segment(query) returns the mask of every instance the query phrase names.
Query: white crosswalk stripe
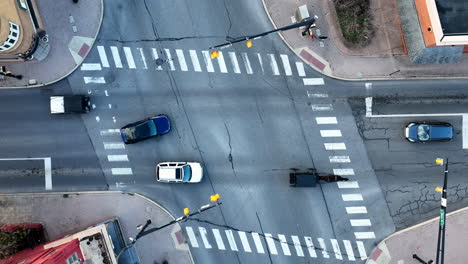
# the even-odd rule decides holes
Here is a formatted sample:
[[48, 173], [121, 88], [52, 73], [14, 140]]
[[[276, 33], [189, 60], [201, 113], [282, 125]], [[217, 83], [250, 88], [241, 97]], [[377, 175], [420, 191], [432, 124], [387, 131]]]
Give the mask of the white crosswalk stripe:
[[367, 259], [367, 255], [366, 252], [365, 247], [362, 241], [356, 241], [356, 245], [357, 244], [360, 257], [361, 260], [365, 260]]
[[312, 111], [332, 111], [333, 109], [333, 105], [331, 104], [313, 104], [311, 105]]
[[367, 214], [367, 210], [366, 207], [362, 206], [353, 206], [349, 207], [346, 207], [346, 210], [347, 214]]
[[146, 56], [145, 58], [144, 52], [142, 48], [138, 48], [138, 49], [140, 53], [141, 58], [143, 63], [143, 67], [144, 69], [148, 69], [146, 61]]
[[[152, 48], [152, 56], [153, 60], [157, 60], [159, 57], [158, 53], [156, 48]], [[162, 68], [160, 65], [155, 68], [158, 70], [162, 70]]]
[[320, 130], [321, 137], [342, 137], [342, 135], [341, 130]]
[[132, 52], [130, 47], [123, 47], [124, 52], [126, 60], [127, 60], [128, 67], [131, 69], [136, 69], [136, 65], [134, 60]]
[[247, 53], [242, 53], [241, 52], [242, 56], [246, 70], [247, 74], [253, 74], [253, 72], [251, 64], [249, 59]]
[[102, 70], [101, 64], [97, 63], [83, 63], [80, 68], [81, 71], [98, 71]]
[[371, 222], [370, 219], [350, 219], [351, 226], [371, 226]]
[[[277, 235], [278, 239], [275, 239], [272, 234], [266, 233], [262, 235], [252, 231], [252, 238], [254, 242], [257, 253], [264, 254], [265, 252], [262, 240], [265, 241], [270, 254], [275, 255], [293, 256], [288, 245], [293, 245], [296, 253], [294, 256], [305, 257], [304, 250], [307, 247], [308, 255], [312, 258], [317, 258], [316, 249], [320, 251], [323, 258], [330, 258], [330, 253], [332, 249], [336, 259], [343, 260], [344, 256], [347, 256], [349, 260], [355, 260], [352, 244], [356, 242], [359, 252], [360, 258], [366, 259], [367, 257], [363, 243], [359, 241], [342, 240], [341, 247], [339, 241], [333, 238], [327, 239], [318, 237], [316, 240], [319, 246], [316, 248], [312, 238], [307, 236], [302, 237], [306, 243], [302, 244], [299, 236], [290, 235], [292, 243], [288, 242], [286, 236], [282, 234]], [[212, 228], [212, 232], [213, 236], [208, 236], [208, 232], [206, 228], [202, 227], [198, 227], [199, 237], [202, 240], [204, 248], [209, 249], [214, 248], [208, 239], [214, 239], [218, 250], [224, 251], [228, 249], [224, 241], [228, 241], [229, 249], [237, 252], [242, 250], [238, 246], [235, 237], [237, 233], [245, 252], [253, 252], [249, 243], [247, 233], [242, 231], [234, 231], [226, 228], [224, 232], [216, 228]], [[198, 249], [200, 246], [193, 227], [185, 227], [186, 233], [191, 246]], [[373, 232], [356, 232], [355, 235], [361, 237], [372, 236]], [[279, 252], [276, 246], [277, 241], [280, 245], [283, 252]], [[347, 252], [343, 256], [343, 251]], [[344, 245], [344, 249], [340, 248]]]
[[262, 254], [266, 252], [264, 251], [260, 237], [258, 233], [253, 232], [252, 235], [252, 237], [254, 241], [257, 251], [257, 252]]
[[129, 155], [108, 155], [107, 158], [108, 156], [108, 161], [111, 162], [116, 162], [129, 161], [128, 156]]
[[297, 67], [298, 74], [300, 77], [304, 77], [306, 76], [304, 68], [304, 64], [301, 62], [297, 62], [295, 63], [296, 65], [296, 69]]
[[111, 171], [112, 175], [129, 175], [133, 174], [132, 169], [130, 168], [111, 168]]
[[[148, 69], [154, 67], [146, 61], [146, 55], [151, 54], [152, 61], [159, 59], [163, 59], [163, 61], [168, 63], [171, 71], [176, 71], [176, 63], [182, 72], [186, 71], [203, 72], [204, 68], [202, 66], [196, 50], [192, 49], [160, 49], [166, 55], [162, 57], [157, 48], [125, 47], [109, 46], [114, 64], [116, 68], [124, 68], [121, 58], [119, 49], [123, 49], [123, 53], [127, 62], [126, 66], [130, 69]], [[285, 76], [292, 76], [296, 71], [292, 69], [295, 64], [298, 76], [305, 77], [306, 75], [303, 61], [290, 61], [289, 56], [285, 54], [268, 54], [254, 53], [250, 55], [245, 52], [238, 53], [230, 50], [228, 53], [230, 64], [225, 61], [224, 55], [221, 51], [217, 59], [220, 73], [227, 73], [231, 72], [237, 74], [243, 73], [238, 57], [242, 58], [243, 64], [245, 69], [245, 73], [250, 75], [255, 73], [254, 65], [256, 67], [260, 66], [262, 74], [265, 74], [265, 70], [262, 56], [266, 56], [273, 75], [281, 75], [280, 67], [283, 66]], [[98, 66], [106, 68], [110, 67], [108, 58], [104, 46], [97, 46], [101, 63], [92, 63], [81, 65], [82, 71], [91, 70], [99, 70]], [[209, 51], [205, 50], [201, 52], [206, 68], [207, 72], [213, 73], [217, 71], [213, 66]], [[323, 78], [302, 78], [305, 85], [319, 85], [323, 84]], [[309, 97], [328, 97], [328, 95], [316, 93], [311, 94], [307, 93]], [[259, 64], [252, 64], [250, 59], [256, 55]], [[186, 53], [190, 55], [192, 68], [185, 57]], [[165, 64], [155, 66], [157, 70], [162, 70]], [[139, 55], [135, 57], [132, 49], [136, 49], [136, 51]], [[281, 61], [281, 66], [278, 64], [277, 55]], [[175, 52], [174, 58], [171, 51]], [[176, 56], [177, 63], [173, 60]]]
[[304, 85], [324, 85], [324, 81], [323, 78], [303, 78], [303, 81]]
[[337, 182], [338, 188], [342, 189], [359, 188], [359, 185], [357, 181], [346, 181], [344, 182]]
[[199, 245], [194, 232], [192, 228], [192, 227], [187, 226], [189, 227], [185, 227], [187, 235], [188, 235], [190, 242], [192, 246], [192, 247], [197, 248], [199, 247]]
[[123, 64], [122, 64], [118, 48], [115, 46], [111, 46], [111, 52], [113, 57], [114, 63], [116, 68], [123, 68]]
[[238, 251], [238, 248], [236, 242], [234, 238], [233, 231], [231, 230], [225, 230], [226, 236], [228, 240], [229, 245], [232, 251]]
[[302, 246], [300, 240], [298, 236], [291, 236], [291, 238], [293, 242], [296, 252], [297, 256], [304, 257], [304, 252], [303, 254]]
[[282, 248], [284, 255], [290, 256], [291, 254], [290, 250], [288, 246], [287, 241], [285, 236], [281, 234], [278, 234], [278, 237], [280, 241], [280, 244]]
[[337, 240], [335, 239], [331, 239], [331, 242], [333, 250], [335, 254], [336, 259], [342, 260], [343, 259], [341, 251]]
[[265, 73], [263, 63], [263, 61], [260, 53], [257, 53], [257, 58], [261, 67], [263, 75]]
[[223, 73], [228, 73], [228, 72], [225, 62], [223, 54], [220, 50], [219, 52], [219, 56], [216, 58], [218, 62], [219, 68], [220, 66], [220, 71]]
[[202, 227], [199, 227], [199, 232], [201, 236], [203, 243], [205, 247], [205, 248], [209, 249], [212, 248], [211, 244], [209, 242], [207, 237], [207, 233], [206, 228]]
[[349, 260], [354, 261], [356, 260], [354, 254], [351, 243], [349, 240], [343, 240], [343, 243], [345, 247], [346, 252], [346, 256], [347, 255]]
[[223, 250], [225, 250], [226, 249], [223, 241], [219, 230], [217, 229], [212, 229], [213, 234], [215, 238], [216, 243], [218, 247], [218, 249]]
[[85, 84], [93, 83], [96, 84], [102, 84], [106, 83], [104, 77], [83, 77]]
[[336, 124], [338, 123], [336, 117], [316, 117], [316, 123], [319, 124]]
[[280, 54], [280, 59], [281, 57], [282, 62], [285, 72], [286, 76], [292, 76], [292, 70], [290, 65], [288, 56], [284, 54]]
[[107, 142], [102, 143], [104, 144], [104, 149], [125, 149], [125, 147], [124, 143], [119, 143]]
[[321, 249], [322, 254], [324, 258], [328, 258], [330, 257], [327, 251], [327, 246], [326, 248], [325, 240], [322, 238], [317, 238], [318, 242], [319, 242], [319, 246]]
[[170, 68], [171, 71], [175, 71], [175, 67], [171, 53], [169, 49], [165, 48], [164, 50], [166, 55], [166, 58], [169, 64]]
[[202, 52], [205, 64], [207, 68], [208, 73], [209, 72], [213, 72], [215, 71], [214, 68], [212, 61], [210, 57], [210, 55], [208, 51], [205, 50], [203, 51]]
[[311, 237], [306, 237], [308, 236], [304, 237], [306, 244], [310, 257], [315, 258], [317, 257], [317, 254], [316, 254], [314, 245]]
[[189, 50], [190, 55], [193, 67], [195, 72], [202, 72], [202, 71], [197, 54], [198, 53], [194, 50]]
[[270, 65], [273, 72], [273, 75], [280, 75], [280, 74], [277, 62], [276, 61], [274, 54], [267, 54], [270, 59]]
[[100, 58], [102, 67], [106, 67], [106, 68], [110, 67], [107, 56], [104, 46], [97, 46], [98, 53]]
[[264, 233], [265, 237], [270, 254], [277, 255], [278, 253], [271, 234], [267, 233]]
[[374, 232], [356, 232], [354, 233], [356, 238], [357, 239], [361, 240], [364, 239], [375, 239], [375, 235]]
[[350, 156], [329, 156], [330, 163], [350, 163], [351, 161], [349, 157]]
[[363, 201], [363, 198], [361, 194], [342, 194], [342, 197], [343, 201]]
[[[251, 249], [246, 233], [242, 231], [238, 231], [239, 236], [243, 247], [244, 251], [248, 252], [252, 252]], [[257, 247], [257, 252], [258, 250], [258, 245]], [[260, 245], [261, 247], [261, 243], [260, 241]]]
[[234, 73], [240, 74], [241, 72], [240, 67], [238, 62], [237, 57], [235, 52], [229, 52], [229, 56], [232, 63], [234, 69]]
[[118, 134], [120, 133], [120, 130], [118, 129], [108, 129], [106, 130], [101, 130], [100, 133], [101, 136], [106, 136]]
[[181, 71], [188, 71], [188, 68], [183, 51], [180, 49], [175, 49], [176, 53]]
[[336, 175], [346, 176], [349, 175], [355, 175], [354, 170], [351, 168], [345, 168], [343, 169], [333, 169], [333, 173]]
[[324, 146], [326, 150], [346, 150], [346, 146], [345, 143], [324, 143]]

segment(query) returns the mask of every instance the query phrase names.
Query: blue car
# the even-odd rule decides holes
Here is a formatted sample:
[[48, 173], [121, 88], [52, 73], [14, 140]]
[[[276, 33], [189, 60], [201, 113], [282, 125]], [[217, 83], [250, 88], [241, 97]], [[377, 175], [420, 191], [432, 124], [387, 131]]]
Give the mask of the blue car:
[[120, 131], [121, 136], [124, 143], [127, 144], [135, 143], [149, 138], [167, 133], [170, 131], [170, 123], [168, 117], [164, 115], [160, 115], [152, 117], [133, 123], [129, 124], [121, 128]]
[[407, 125], [405, 129], [405, 136], [408, 141], [413, 142], [418, 142], [441, 141], [450, 141], [453, 136], [453, 128], [451, 124], [443, 122], [414, 122]]

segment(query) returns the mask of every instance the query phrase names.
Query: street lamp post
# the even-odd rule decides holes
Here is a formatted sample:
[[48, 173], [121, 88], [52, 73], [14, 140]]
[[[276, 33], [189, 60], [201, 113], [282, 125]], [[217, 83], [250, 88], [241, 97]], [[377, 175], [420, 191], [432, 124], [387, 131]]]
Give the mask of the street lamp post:
[[156, 227], [146, 230], [152, 221], [148, 219], [143, 227], [140, 225], [136, 228], [141, 230], [135, 237], [130, 244], [123, 248], [116, 256], [117, 261], [122, 254], [129, 248], [133, 246], [140, 238], [176, 223], [182, 222], [188, 219], [193, 216], [197, 215], [205, 211], [213, 208], [218, 206], [223, 203], [219, 202], [220, 196], [219, 194], [215, 194], [210, 196], [210, 201], [215, 204], [208, 204], [201, 206], [195, 213], [190, 213], [190, 210], [187, 208], [184, 209], [184, 215], [165, 224], [161, 226]]
[[211, 58], [215, 58], [219, 56], [219, 52], [215, 49], [221, 49], [232, 46], [232, 44], [244, 41], [247, 41], [246, 44], [249, 49], [252, 45], [251, 39], [252, 40], [258, 39], [269, 34], [288, 30], [301, 27], [303, 26], [307, 26], [307, 31], [310, 27], [314, 27], [315, 18], [309, 17], [305, 18], [299, 22], [294, 24], [273, 30], [258, 34], [250, 36], [238, 37], [231, 41], [211, 47], [208, 49], [213, 50], [211, 53]]
[[[443, 264], [444, 262], [445, 235], [446, 226], [445, 223], [446, 216], [447, 196], [447, 188], [448, 166], [448, 157], [445, 161], [444, 181], [443, 185], [441, 198], [440, 219], [439, 224], [438, 241], [437, 245], [436, 264]], [[438, 159], [440, 164], [441, 162], [443, 166], [443, 164], [444, 160], [442, 159]]]

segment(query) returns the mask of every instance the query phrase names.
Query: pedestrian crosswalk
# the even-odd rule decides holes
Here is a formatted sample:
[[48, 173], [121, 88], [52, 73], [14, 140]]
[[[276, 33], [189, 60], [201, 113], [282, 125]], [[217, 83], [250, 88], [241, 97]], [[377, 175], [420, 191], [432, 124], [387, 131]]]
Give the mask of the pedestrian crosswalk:
[[[106, 46], [98, 45], [97, 50], [99, 56], [100, 62], [88, 63], [83, 64], [81, 68], [84, 71], [93, 70], [97, 71], [113, 67], [117, 69], [170, 70], [170, 71], [191, 72], [202, 73], [200, 72], [231, 74], [264, 74], [306, 77], [306, 72], [303, 62], [295, 58], [291, 59], [287, 54], [272, 54], [250, 53], [243, 52], [239, 53], [233, 51], [223, 52], [219, 51], [219, 58], [211, 59], [209, 50], [182, 49], [131, 47]], [[310, 79], [318, 83], [320, 78], [312, 79]], [[155, 63], [159, 58], [159, 64]], [[265, 64], [270, 66], [265, 67]]]
[[[229, 250], [238, 252], [241, 251], [251, 253], [290, 256], [295, 257], [319, 259], [318, 258], [355, 261], [367, 259], [367, 255], [366, 250], [362, 241], [339, 240], [331, 238], [327, 239], [319, 237], [315, 238], [308, 236], [300, 236], [294, 235], [288, 236], [284, 234], [278, 234], [249, 232], [227, 229], [219, 229], [215, 228], [209, 229], [202, 227], [185, 226], [185, 236], [191, 247], [196, 248], [215, 249], [223, 251]], [[363, 238], [366, 235], [362, 234]]]

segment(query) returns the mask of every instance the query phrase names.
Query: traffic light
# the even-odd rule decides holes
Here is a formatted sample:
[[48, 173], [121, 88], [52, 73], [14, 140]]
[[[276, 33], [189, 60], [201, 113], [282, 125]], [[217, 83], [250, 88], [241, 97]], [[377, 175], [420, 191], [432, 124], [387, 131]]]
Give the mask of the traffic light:
[[220, 199], [220, 195], [218, 194], [214, 194], [216, 195], [211, 195], [210, 198], [211, 203], [212, 202], [216, 202]]
[[183, 212], [184, 216], [185, 214], [186, 216], [190, 214], [190, 212], [189, 208], [184, 208]]
[[251, 40], [247, 40], [246, 43], [247, 48], [251, 48], [252, 46], [253, 45]]
[[436, 164], [439, 165], [443, 165], [444, 163], [444, 159], [441, 158], [437, 158], [435, 161]]
[[213, 50], [210, 54], [211, 59], [214, 59], [220, 56], [220, 55], [219, 51], [215, 50]]

